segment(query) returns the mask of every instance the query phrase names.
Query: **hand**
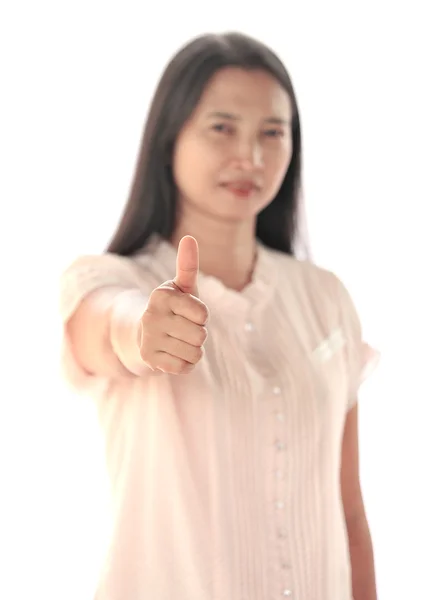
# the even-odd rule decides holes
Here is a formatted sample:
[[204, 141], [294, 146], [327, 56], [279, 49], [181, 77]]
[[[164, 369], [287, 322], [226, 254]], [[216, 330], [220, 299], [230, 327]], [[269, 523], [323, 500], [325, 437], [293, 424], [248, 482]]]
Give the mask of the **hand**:
[[193, 237], [186, 236], [181, 239], [178, 249], [175, 278], [162, 284], [151, 293], [147, 307], [140, 322], [139, 335], [139, 346], [142, 359], [152, 370], [172, 374], [185, 374], [191, 372], [203, 356], [203, 346], [207, 336], [206, 324], [209, 316], [207, 307], [198, 297], [197, 283], [199, 266], [198, 243]]

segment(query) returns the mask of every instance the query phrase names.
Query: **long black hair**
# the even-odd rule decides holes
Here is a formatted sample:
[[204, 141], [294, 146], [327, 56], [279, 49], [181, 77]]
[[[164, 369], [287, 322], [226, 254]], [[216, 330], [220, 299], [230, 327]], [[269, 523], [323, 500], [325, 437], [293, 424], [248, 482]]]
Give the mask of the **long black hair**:
[[189, 43], [176, 54], [166, 68], [157, 87], [146, 122], [130, 194], [119, 224], [107, 248], [107, 252], [130, 256], [142, 248], [154, 233], [170, 240], [176, 225], [177, 203], [177, 191], [172, 172], [172, 160], [175, 142], [179, 133], [194, 111], [209, 80], [219, 69], [226, 67], [235, 67], [251, 70], [264, 70], [274, 77], [290, 96], [292, 107], [292, 157], [282, 185], [272, 202], [257, 216], [256, 237], [266, 246], [292, 255], [298, 244], [301, 182], [301, 136], [298, 106], [289, 74], [281, 61], [274, 52], [260, 42], [240, 33], [227, 33], [221, 35], [209, 34], [198, 37]]

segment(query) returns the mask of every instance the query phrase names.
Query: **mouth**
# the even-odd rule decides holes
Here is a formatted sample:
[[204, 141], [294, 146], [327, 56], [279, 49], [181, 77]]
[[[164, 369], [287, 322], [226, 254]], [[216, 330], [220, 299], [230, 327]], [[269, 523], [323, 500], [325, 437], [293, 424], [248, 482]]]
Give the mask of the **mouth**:
[[223, 187], [232, 193], [238, 196], [243, 197], [247, 197], [249, 196], [258, 190], [258, 186], [254, 182], [250, 181], [237, 181], [235, 182], [231, 182], [222, 184], [222, 188]]

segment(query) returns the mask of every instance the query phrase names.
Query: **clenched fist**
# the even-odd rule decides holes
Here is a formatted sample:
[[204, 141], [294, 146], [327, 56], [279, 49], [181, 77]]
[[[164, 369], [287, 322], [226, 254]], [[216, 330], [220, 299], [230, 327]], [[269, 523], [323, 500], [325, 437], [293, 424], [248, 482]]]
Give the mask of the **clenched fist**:
[[203, 355], [203, 346], [207, 336], [206, 324], [209, 316], [207, 307], [198, 297], [197, 283], [199, 267], [198, 244], [194, 237], [186, 236], [181, 239], [178, 249], [175, 278], [162, 284], [151, 293], [146, 310], [141, 320], [139, 330], [139, 346], [142, 359], [152, 370], [172, 374], [185, 374], [191, 372]]

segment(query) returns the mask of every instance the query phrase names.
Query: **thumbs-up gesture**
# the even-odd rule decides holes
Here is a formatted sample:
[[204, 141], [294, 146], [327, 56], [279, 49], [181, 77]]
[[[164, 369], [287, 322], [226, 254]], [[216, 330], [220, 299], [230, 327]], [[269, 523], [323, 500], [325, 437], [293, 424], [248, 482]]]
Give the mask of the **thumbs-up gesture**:
[[142, 359], [151, 369], [171, 374], [183, 374], [191, 372], [203, 355], [203, 345], [207, 337], [206, 325], [209, 313], [207, 307], [198, 297], [197, 285], [199, 266], [198, 243], [193, 237], [186, 236], [181, 239], [178, 249], [175, 278], [162, 284], [151, 293], [147, 307], [140, 322], [139, 335], [139, 346]]

